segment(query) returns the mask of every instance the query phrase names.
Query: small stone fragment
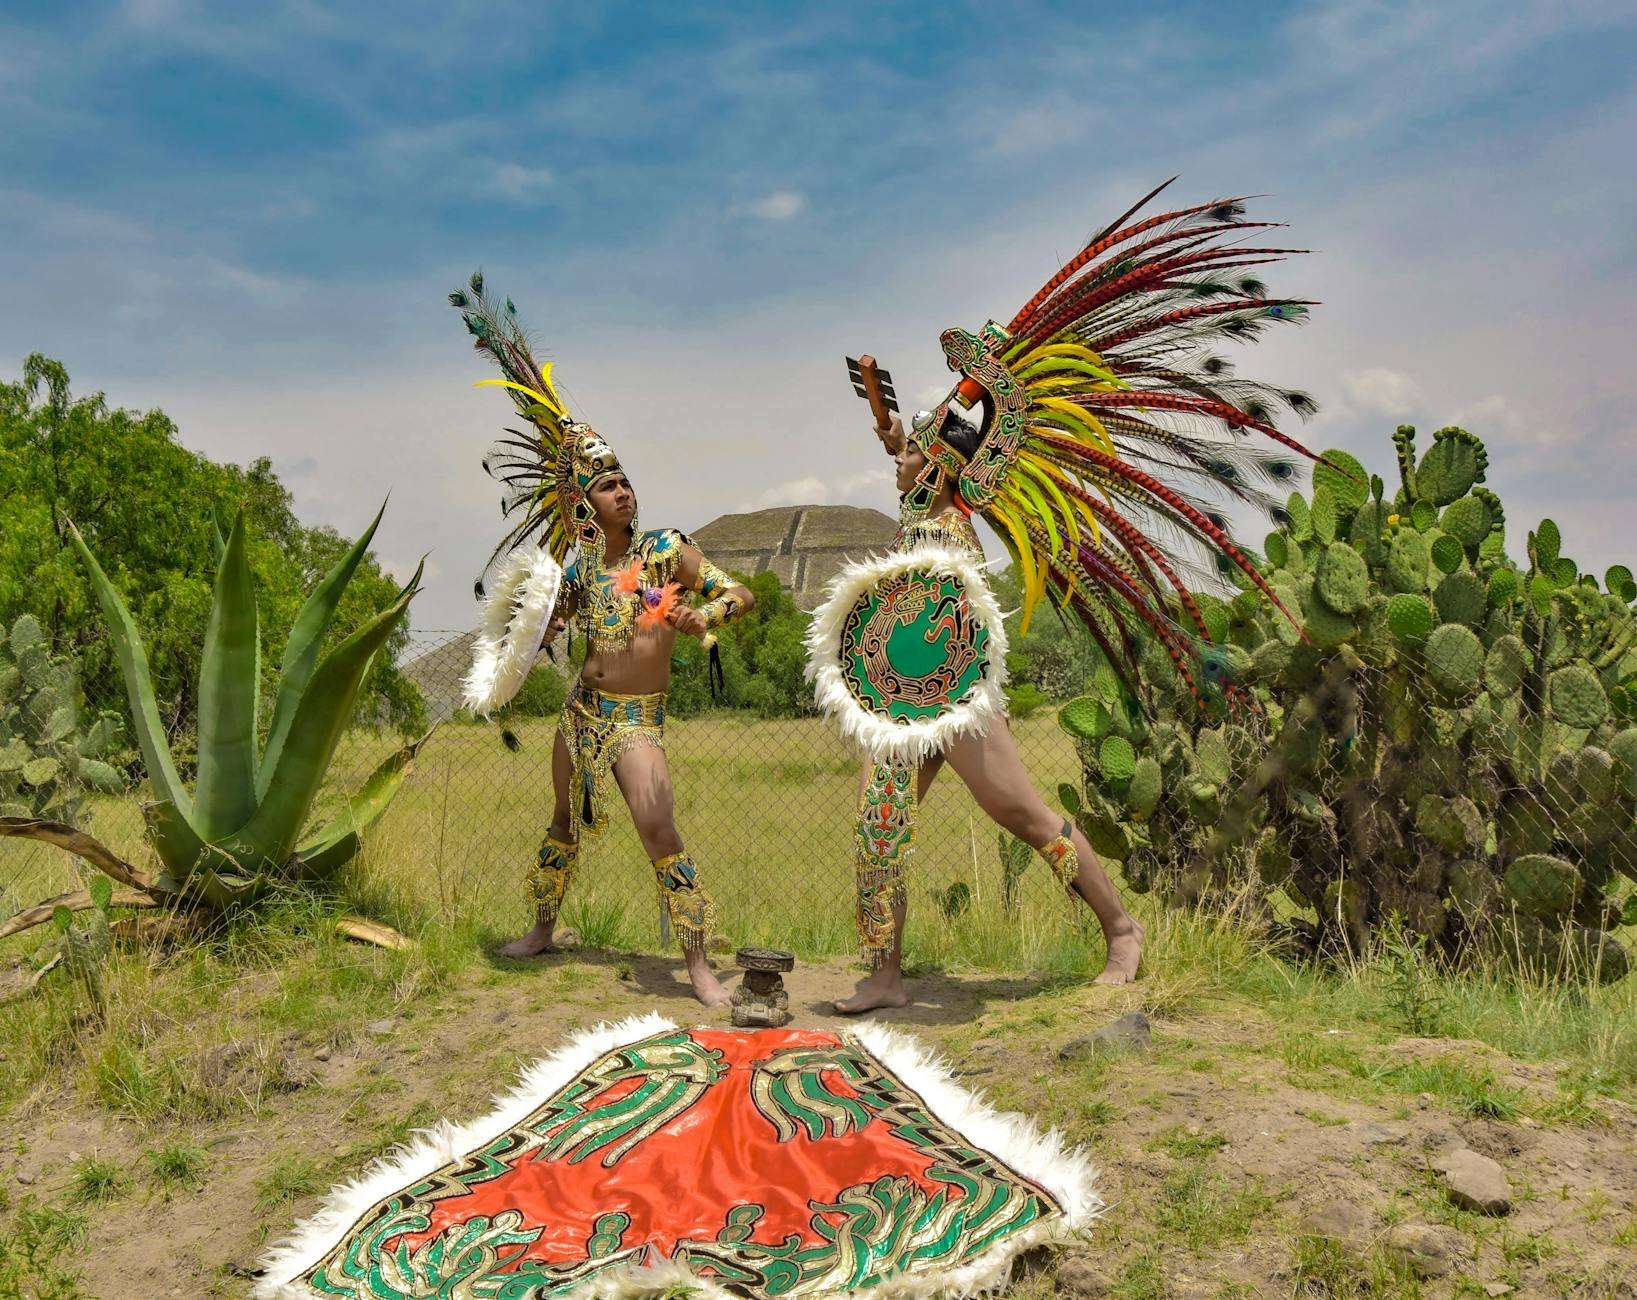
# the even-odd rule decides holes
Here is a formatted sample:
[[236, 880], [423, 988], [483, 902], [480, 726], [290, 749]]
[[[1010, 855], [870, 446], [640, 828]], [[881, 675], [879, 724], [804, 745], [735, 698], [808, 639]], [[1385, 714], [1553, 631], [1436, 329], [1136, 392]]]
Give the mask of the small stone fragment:
[[1115, 1054], [1132, 1051], [1145, 1051], [1151, 1046], [1151, 1024], [1143, 1012], [1132, 1012], [1099, 1029], [1090, 1035], [1072, 1040], [1059, 1050], [1059, 1059], [1065, 1062], [1084, 1061], [1102, 1054]]
[[314, 1053], [314, 1059], [320, 1062], [327, 1062], [332, 1058], [333, 1052], [332, 1045], [326, 1044], [319, 1047]]
[[1055, 1272], [1056, 1294], [1085, 1298], [1089, 1300], [1109, 1296], [1113, 1286], [1112, 1280], [1085, 1255], [1071, 1254], [1059, 1260]]
[[1393, 1227], [1388, 1233], [1383, 1244], [1387, 1250], [1401, 1258], [1422, 1278], [1443, 1277], [1473, 1255], [1472, 1243], [1461, 1233], [1446, 1226], [1417, 1223], [1401, 1223]]
[[392, 1019], [380, 1019], [367, 1022], [364, 1027], [367, 1034], [376, 1037], [388, 1036], [394, 1031], [395, 1023]]
[[1469, 1149], [1464, 1148], [1439, 1157], [1433, 1161], [1433, 1168], [1443, 1175], [1449, 1199], [1459, 1207], [1475, 1212], [1498, 1216], [1510, 1213], [1511, 1205], [1509, 1181], [1502, 1167], [1494, 1160]]
[[1325, 1238], [1345, 1244], [1358, 1244], [1368, 1239], [1373, 1229], [1373, 1215], [1369, 1210], [1351, 1201], [1337, 1200], [1320, 1206], [1308, 1212], [1301, 1221], [1302, 1234]]

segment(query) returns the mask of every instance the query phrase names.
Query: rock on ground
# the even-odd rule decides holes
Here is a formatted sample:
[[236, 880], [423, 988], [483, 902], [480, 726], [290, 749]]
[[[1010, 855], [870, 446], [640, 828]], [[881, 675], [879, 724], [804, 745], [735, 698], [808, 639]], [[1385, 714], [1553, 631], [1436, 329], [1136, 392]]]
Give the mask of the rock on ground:
[[1432, 1164], [1443, 1177], [1450, 1200], [1459, 1207], [1472, 1211], [1492, 1215], [1506, 1215], [1511, 1209], [1509, 1181], [1502, 1167], [1494, 1160], [1469, 1149], [1464, 1148], [1439, 1157]]
[[1103, 1053], [1118, 1053], [1132, 1051], [1145, 1051], [1151, 1046], [1151, 1025], [1146, 1015], [1139, 1011], [1129, 1013], [1087, 1036], [1072, 1040], [1059, 1050], [1059, 1059], [1066, 1062], [1086, 1060]]
[[1401, 1223], [1393, 1227], [1388, 1233], [1383, 1244], [1388, 1251], [1407, 1262], [1420, 1278], [1444, 1277], [1462, 1263], [1473, 1257], [1473, 1246], [1465, 1236], [1456, 1230], [1445, 1226], [1416, 1223]]

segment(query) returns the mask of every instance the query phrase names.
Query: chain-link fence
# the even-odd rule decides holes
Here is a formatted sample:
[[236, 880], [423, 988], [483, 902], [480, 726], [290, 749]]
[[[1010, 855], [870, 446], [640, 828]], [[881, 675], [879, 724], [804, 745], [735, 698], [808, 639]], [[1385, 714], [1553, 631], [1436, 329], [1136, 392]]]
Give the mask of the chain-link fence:
[[[667, 721], [666, 749], [675, 791], [677, 825], [718, 905], [723, 940], [780, 944], [808, 954], [849, 951], [854, 947], [851, 836], [861, 759], [822, 717], [767, 717], [723, 709]], [[459, 683], [470, 660], [470, 634], [420, 632], [400, 662], [438, 726], [354, 869], [362, 886], [402, 915], [478, 925], [490, 933], [519, 932], [531, 918], [523, 881], [553, 813], [551, 768], [556, 716], [507, 716], [503, 723], [474, 721], [457, 710]], [[1037, 862], [1016, 879], [1016, 857], [1002, 854], [1000, 836], [953, 773], [944, 772], [926, 798], [912, 873], [911, 956], [991, 964], [1049, 957], [1065, 943], [1078, 943], [1079, 920]], [[659, 910], [651, 867], [614, 790], [608, 830], [587, 840], [564, 916], [590, 945], [653, 947], [659, 940]], [[6, 913], [80, 885], [75, 858], [34, 841], [0, 838], [0, 881]], [[73, 808], [38, 809], [78, 823], [133, 862], [144, 861], [140, 788], [79, 795]], [[1037, 787], [1055, 804], [1059, 783], [1080, 781], [1075, 742], [1056, 723], [1055, 708], [1042, 707], [1012, 724]], [[391, 730], [350, 730], [336, 756], [317, 817], [331, 812], [403, 739]], [[72, 739], [122, 702], [93, 699], [81, 705]], [[123, 735], [106, 755], [122, 772], [140, 775]], [[25, 798], [43, 792], [14, 773], [13, 793]]]
[[[1558, 690], [1555, 704], [1527, 674], [1488, 664], [1483, 685], [1426, 679], [1415, 659], [1387, 671], [1346, 656], [1317, 662], [1305, 683], [1263, 682], [1257, 708], [1223, 711], [1214, 725], [1187, 710], [1143, 722], [1122, 714], [1118, 690], [1078, 698], [1061, 724], [1052, 704], [1010, 723], [1038, 790], [1075, 814], [1122, 883], [1186, 900], [1248, 879], [1278, 890], [1338, 939], [1359, 941], [1388, 924], [1450, 950], [1473, 938], [1510, 945], [1539, 966], [1559, 958], [1624, 967], [1609, 946], [1637, 917], [1637, 738], [1629, 721]], [[809, 955], [853, 950], [851, 835], [861, 760], [824, 719], [710, 710], [668, 721], [666, 741], [679, 829], [718, 904], [724, 941], [779, 944]], [[356, 885], [394, 914], [504, 933], [521, 931], [531, 917], [523, 880], [551, 818], [555, 710], [478, 723], [456, 709], [472, 638], [462, 633], [419, 633], [400, 662], [438, 726], [353, 870]], [[910, 959], [1034, 967], [1084, 960], [1086, 912], [1067, 903], [1039, 862], [997, 832], [953, 773], [942, 774], [925, 800], [911, 872]], [[7, 645], [0, 657], [0, 804], [81, 825], [131, 861], [144, 861], [141, 791], [121, 782], [141, 775], [128, 739], [109, 724], [121, 701], [75, 699], [67, 670]], [[609, 829], [587, 840], [564, 916], [592, 946], [654, 947], [661, 915], [646, 853], [612, 793]], [[30, 840], [0, 839], [0, 914], [82, 885], [78, 859]], [[345, 737], [316, 816], [325, 818], [403, 739], [391, 730], [356, 727]]]

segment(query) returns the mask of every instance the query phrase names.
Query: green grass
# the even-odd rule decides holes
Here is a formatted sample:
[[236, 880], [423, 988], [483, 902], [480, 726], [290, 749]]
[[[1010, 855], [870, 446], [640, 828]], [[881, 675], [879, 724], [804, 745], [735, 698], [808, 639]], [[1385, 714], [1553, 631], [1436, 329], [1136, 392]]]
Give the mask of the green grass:
[[195, 1190], [202, 1185], [209, 1167], [209, 1155], [200, 1147], [182, 1142], [173, 1142], [147, 1152], [145, 1157], [152, 1182], [161, 1189], [179, 1188], [186, 1190]]
[[131, 1186], [131, 1178], [125, 1170], [114, 1162], [95, 1157], [89, 1157], [77, 1163], [72, 1181], [70, 1197], [75, 1203], [83, 1205], [106, 1203], [127, 1193]]
[[4, 1222], [3, 1216], [13, 1210], [4, 1191], [0, 1189], [0, 1297], [25, 1297], [29, 1300], [78, 1300], [89, 1297], [78, 1272], [60, 1258], [75, 1249], [84, 1239], [89, 1224], [83, 1212], [61, 1210], [39, 1206], [31, 1199], [25, 1199]]

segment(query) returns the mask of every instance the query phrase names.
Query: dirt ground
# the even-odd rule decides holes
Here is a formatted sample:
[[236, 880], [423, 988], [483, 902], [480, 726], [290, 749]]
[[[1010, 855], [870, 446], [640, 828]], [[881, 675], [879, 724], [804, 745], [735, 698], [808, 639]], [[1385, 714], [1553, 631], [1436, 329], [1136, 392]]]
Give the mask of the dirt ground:
[[[1063, 1051], [1072, 1042], [1144, 1005], [1141, 989], [1046, 988], [1027, 978], [918, 978], [912, 1007], [881, 1014], [943, 1050], [967, 1084], [1063, 1130], [1095, 1152], [1109, 1209], [1083, 1248], [1023, 1269], [1015, 1294], [1150, 1297], [1413, 1295], [1637, 1296], [1637, 1113], [1620, 1101], [1598, 1096], [1567, 1106], [1552, 1066], [1512, 1061], [1479, 1044], [1425, 1039], [1363, 1041], [1344, 1031], [1293, 1030], [1242, 1006], [1152, 1018], [1152, 1041], [1118, 1053]], [[320, 1192], [435, 1115], [460, 1120], [482, 1111], [524, 1061], [553, 1049], [573, 1029], [656, 1009], [682, 1024], [727, 1023], [726, 1011], [700, 1013], [672, 960], [580, 952], [519, 972], [481, 966], [444, 988], [317, 1041], [293, 1033], [277, 1045], [276, 1082], [254, 1116], [197, 1121], [176, 1134], [207, 1154], [195, 1187], [137, 1188], [93, 1208], [88, 1244], [75, 1260], [87, 1294], [102, 1297], [243, 1296], [261, 1250], [316, 1205]], [[120, 1119], [66, 1088], [0, 1120], [0, 1180], [45, 1204], [66, 1197], [85, 1158], [129, 1162], [156, 1142], [154, 1126]], [[1513, 1210], [1498, 1218], [1455, 1208], [1430, 1161], [1461, 1146], [1498, 1160], [1511, 1183]], [[858, 972], [847, 963], [802, 964], [788, 981], [797, 1025], [834, 1024], [828, 1000], [849, 990]], [[217, 1047], [208, 1065], [228, 1078], [251, 1064]], [[269, 1078], [264, 1050], [255, 1087]]]

